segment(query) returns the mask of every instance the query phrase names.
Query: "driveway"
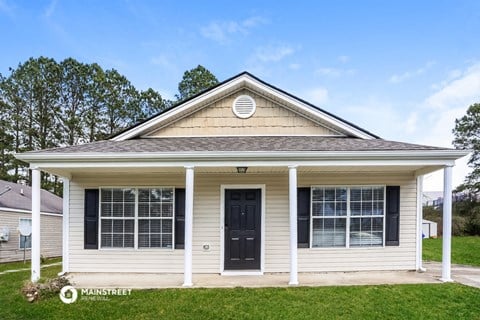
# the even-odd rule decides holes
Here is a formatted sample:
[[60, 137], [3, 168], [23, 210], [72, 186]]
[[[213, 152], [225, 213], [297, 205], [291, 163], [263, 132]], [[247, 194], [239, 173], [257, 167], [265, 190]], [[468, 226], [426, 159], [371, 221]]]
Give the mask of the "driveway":
[[[460, 265], [452, 264], [452, 279], [457, 282], [466, 285], [478, 288], [480, 288], [480, 267], [476, 267], [464, 265]], [[423, 266], [427, 269], [426, 273], [431, 275], [439, 279], [441, 276], [441, 263], [437, 262], [424, 262]]]

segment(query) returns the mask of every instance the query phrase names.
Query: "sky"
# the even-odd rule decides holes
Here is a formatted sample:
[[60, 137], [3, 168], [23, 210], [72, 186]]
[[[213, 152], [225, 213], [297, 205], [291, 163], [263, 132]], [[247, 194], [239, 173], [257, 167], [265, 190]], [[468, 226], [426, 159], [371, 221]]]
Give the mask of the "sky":
[[[88, 1], [60, 0], [44, 1], [0, 0], [0, 74], [8, 75], [10, 69], [32, 57], [45, 56], [61, 61], [69, 56], [86, 63], [98, 62], [104, 69], [114, 68], [124, 75], [139, 89], [153, 88], [161, 93], [163, 97], [173, 99], [183, 72], [202, 64], [221, 81], [246, 70], [268, 82], [370, 131], [385, 139], [446, 147], [452, 147], [454, 120], [464, 115], [469, 105], [480, 101], [480, 1], [406, 1], [346, 1], [186, 1]], [[442, 172], [425, 176], [424, 185], [426, 191], [443, 190]], [[454, 186], [460, 184], [468, 170], [465, 159], [461, 159], [454, 169]]]

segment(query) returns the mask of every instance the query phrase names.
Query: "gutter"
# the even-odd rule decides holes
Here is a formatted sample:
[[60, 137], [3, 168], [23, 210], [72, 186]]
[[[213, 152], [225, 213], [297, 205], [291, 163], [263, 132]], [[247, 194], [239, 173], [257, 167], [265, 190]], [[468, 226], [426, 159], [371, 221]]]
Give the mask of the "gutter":
[[15, 154], [16, 158], [23, 161], [39, 163], [44, 162], [61, 162], [65, 163], [81, 161], [88, 162], [107, 162], [113, 160], [117, 162], [159, 162], [176, 160], [185, 161], [197, 161], [208, 160], [212, 161], [233, 160], [295, 160], [299, 161], [304, 160], [413, 160], [456, 160], [469, 154], [471, 151], [450, 149], [452, 150], [416, 150], [394, 151], [333, 151], [281, 152], [249, 151], [237, 152], [228, 151], [224, 152], [178, 152], [174, 153], [146, 152], [136, 153], [132, 152], [118, 153], [101, 153], [97, 152], [89, 153], [27, 153]]

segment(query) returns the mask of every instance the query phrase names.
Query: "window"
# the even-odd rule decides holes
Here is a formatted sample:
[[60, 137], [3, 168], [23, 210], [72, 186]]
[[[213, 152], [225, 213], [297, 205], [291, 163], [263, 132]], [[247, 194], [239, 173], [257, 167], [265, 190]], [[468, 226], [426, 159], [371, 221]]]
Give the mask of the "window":
[[350, 246], [379, 246], [383, 245], [383, 230], [384, 208], [384, 187], [362, 187], [360, 188], [350, 188], [350, 206], [351, 210], [350, 225]]
[[312, 197], [312, 220], [313, 230], [312, 247], [328, 247], [345, 246], [346, 242], [346, 238], [347, 202], [347, 188], [313, 188]]
[[383, 246], [385, 199], [385, 188], [382, 186], [365, 186], [361, 187], [312, 187], [312, 218], [311, 247], [349, 247], [372, 246]]
[[[25, 236], [19, 235], [19, 248], [22, 249], [31, 249], [31, 235], [27, 236]], [[31, 229], [32, 221], [30, 218], [20, 218], [19, 221], [19, 228], [25, 225]]]
[[101, 221], [100, 228], [101, 248], [172, 248], [173, 238], [173, 188], [102, 188], [100, 198], [100, 213]]
[[138, 248], [154, 248], [158, 247], [163, 248], [172, 248], [173, 238], [173, 190], [166, 188], [153, 188], [151, 189], [139, 189], [138, 206], [138, 214], [139, 218], [138, 223]]

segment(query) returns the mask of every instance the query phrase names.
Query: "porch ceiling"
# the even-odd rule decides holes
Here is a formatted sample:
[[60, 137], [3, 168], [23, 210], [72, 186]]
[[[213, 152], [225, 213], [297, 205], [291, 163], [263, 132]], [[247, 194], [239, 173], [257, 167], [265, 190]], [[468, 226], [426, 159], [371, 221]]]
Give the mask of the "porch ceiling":
[[[42, 168], [42, 170], [56, 175], [68, 177], [86, 175], [102, 175], [123, 174], [127, 175], [131, 174], [136, 175], [167, 174], [184, 174], [186, 169], [182, 166], [176, 167], [131, 167], [127, 168], [117, 167], [93, 167], [89, 168], [85, 167], [75, 168]], [[412, 165], [408, 166], [403, 166], [298, 166], [298, 174], [325, 173], [369, 173], [378, 174], [385, 173], [408, 174], [414, 174], [418, 172], [425, 174], [441, 169], [443, 166], [428, 166]], [[288, 166], [247, 166], [248, 168], [246, 175], [260, 174], [283, 174], [288, 175]], [[237, 166], [202, 167], [195, 167], [195, 174], [232, 174], [245, 175], [237, 173]]]

